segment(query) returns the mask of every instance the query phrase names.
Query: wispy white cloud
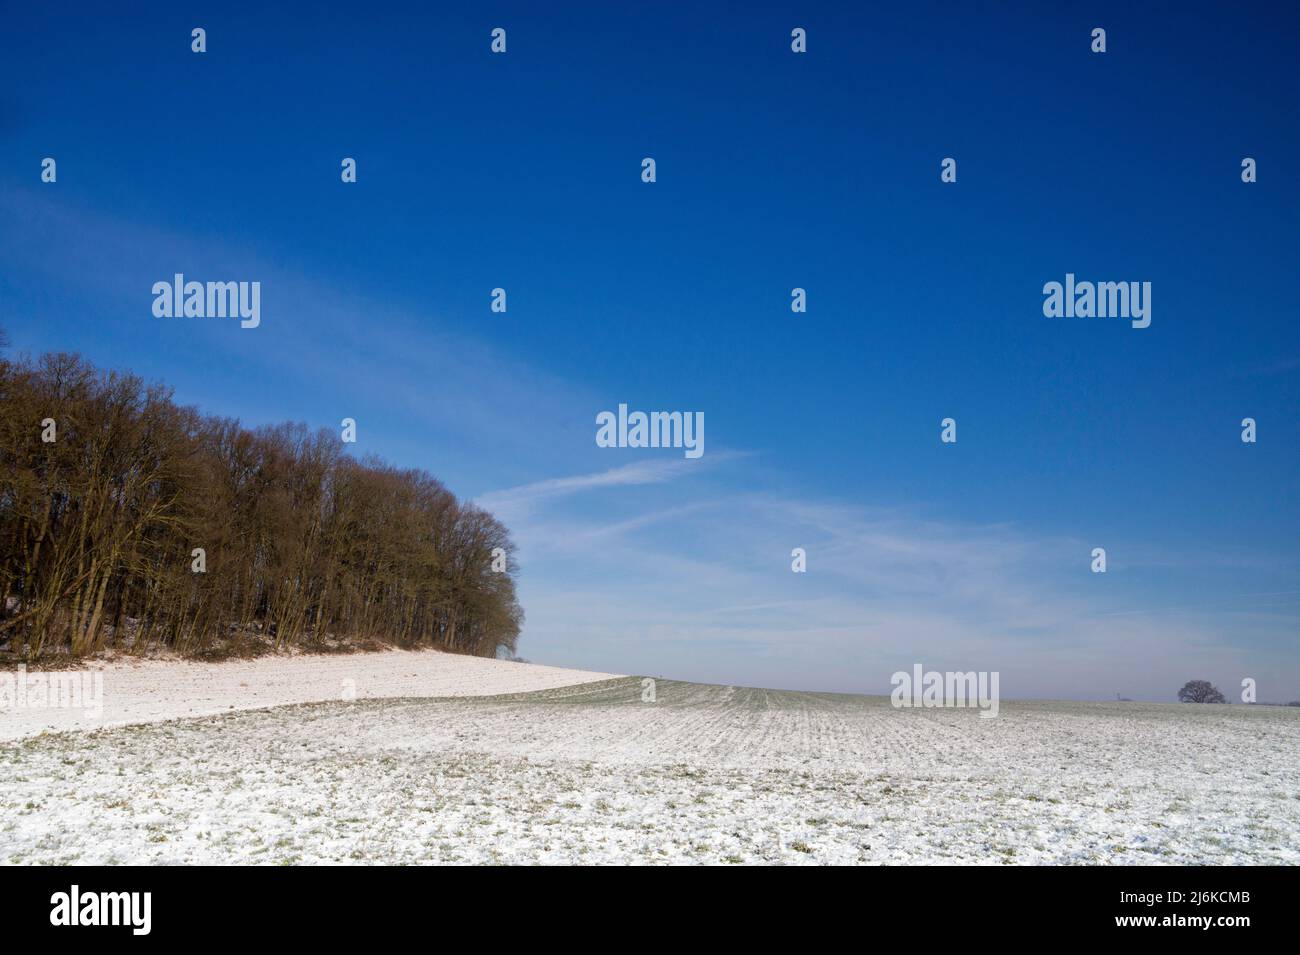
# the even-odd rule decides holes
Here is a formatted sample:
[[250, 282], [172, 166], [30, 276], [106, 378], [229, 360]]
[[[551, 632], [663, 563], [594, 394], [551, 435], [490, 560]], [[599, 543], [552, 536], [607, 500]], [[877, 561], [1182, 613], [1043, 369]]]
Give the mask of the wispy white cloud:
[[474, 502], [504, 519], [529, 513], [539, 503], [596, 489], [663, 483], [687, 476], [717, 462], [716, 456], [691, 460], [674, 458], [641, 460], [605, 470], [581, 475], [548, 479], [480, 495]]
[[[739, 495], [710, 476], [681, 483], [680, 461], [633, 466], [515, 490], [527, 506], [516, 510], [512, 527], [521, 540], [522, 590], [528, 615], [524, 639], [554, 654], [554, 662], [592, 661], [605, 669], [729, 682], [871, 692], [887, 691], [889, 673], [918, 661], [940, 669], [996, 669], [1003, 673], [1003, 693], [1012, 696], [1169, 698], [1184, 680], [1203, 675], [1232, 688], [1244, 676], [1267, 671], [1279, 696], [1300, 677], [1295, 660], [1247, 650], [1206, 616], [1099, 619], [1099, 610], [1117, 608], [1131, 592], [1119, 589], [1120, 576], [1091, 574], [1085, 543], [1067, 536], [1047, 537], [1010, 524], [985, 524], [921, 517], [896, 509], [807, 500], [756, 490]], [[792, 574], [789, 551], [797, 545], [808, 552], [808, 573]], [[1278, 632], [1295, 625], [1294, 616], [1269, 623]]]

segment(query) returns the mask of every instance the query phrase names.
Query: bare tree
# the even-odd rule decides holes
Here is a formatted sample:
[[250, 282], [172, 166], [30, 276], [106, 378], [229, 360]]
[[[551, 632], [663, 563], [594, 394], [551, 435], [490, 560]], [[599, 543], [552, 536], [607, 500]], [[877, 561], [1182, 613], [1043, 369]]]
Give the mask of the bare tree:
[[1178, 692], [1178, 698], [1181, 702], [1204, 703], [1215, 703], [1222, 704], [1228, 702], [1220, 690], [1208, 681], [1202, 680], [1188, 681]]

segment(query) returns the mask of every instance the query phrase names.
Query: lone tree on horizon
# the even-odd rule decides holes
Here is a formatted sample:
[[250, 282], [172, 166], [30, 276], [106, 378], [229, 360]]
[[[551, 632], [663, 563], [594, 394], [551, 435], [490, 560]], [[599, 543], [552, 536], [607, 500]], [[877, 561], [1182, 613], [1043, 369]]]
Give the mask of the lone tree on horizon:
[[1214, 703], [1225, 704], [1227, 700], [1220, 690], [1208, 681], [1202, 680], [1192, 680], [1187, 683], [1178, 692], [1178, 698], [1180, 702], [1205, 703]]

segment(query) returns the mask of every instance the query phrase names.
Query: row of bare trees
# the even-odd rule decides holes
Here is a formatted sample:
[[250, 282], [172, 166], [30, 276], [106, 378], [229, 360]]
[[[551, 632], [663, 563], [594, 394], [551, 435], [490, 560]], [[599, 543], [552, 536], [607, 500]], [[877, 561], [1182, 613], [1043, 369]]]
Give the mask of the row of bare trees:
[[477, 655], [514, 654], [523, 616], [515, 596], [513, 549], [507, 530], [492, 515], [458, 500], [429, 474], [347, 456], [337, 435], [290, 424], [254, 430], [174, 404], [169, 391], [132, 375], [99, 371], [78, 355], [52, 354], [35, 359], [0, 360], [0, 649], [33, 658], [57, 648], [80, 656], [110, 645], [140, 650], [163, 644], [187, 653], [209, 650], [256, 634], [280, 647], [343, 640], [432, 646]]

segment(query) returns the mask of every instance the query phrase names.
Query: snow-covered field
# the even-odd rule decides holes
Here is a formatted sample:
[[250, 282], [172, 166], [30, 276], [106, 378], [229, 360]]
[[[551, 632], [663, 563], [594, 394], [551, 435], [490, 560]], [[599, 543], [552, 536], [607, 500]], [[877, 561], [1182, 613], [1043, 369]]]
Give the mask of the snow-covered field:
[[94, 731], [46, 735], [0, 744], [0, 861], [12, 863], [349, 862], [508, 862], [793, 863], [884, 862], [1295, 863], [1300, 861], [1300, 710], [1273, 707], [1003, 702], [998, 719], [979, 719], [975, 710], [895, 710], [885, 698], [770, 691], [658, 681], [655, 702], [643, 702], [639, 679], [619, 678], [527, 693], [480, 698], [378, 699], [283, 706]]

